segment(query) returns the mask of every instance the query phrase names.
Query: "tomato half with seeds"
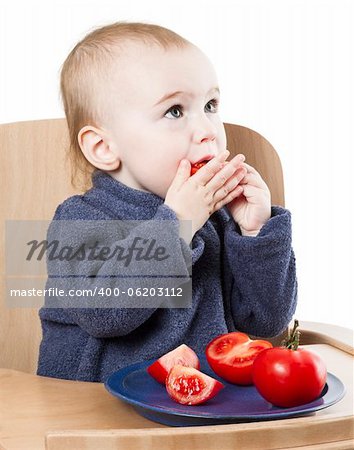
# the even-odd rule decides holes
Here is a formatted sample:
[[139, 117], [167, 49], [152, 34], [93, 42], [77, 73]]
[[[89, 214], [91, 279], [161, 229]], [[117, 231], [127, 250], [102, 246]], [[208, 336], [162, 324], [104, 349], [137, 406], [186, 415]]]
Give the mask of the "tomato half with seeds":
[[216, 396], [217, 394], [224, 386], [221, 382], [203, 373], [196, 369], [179, 365], [175, 365], [170, 371], [166, 380], [166, 388], [167, 392], [172, 399], [180, 404], [193, 405], [204, 403], [208, 400]]
[[200, 368], [200, 364], [199, 359], [195, 352], [189, 347], [185, 344], [183, 344], [178, 347], [162, 356], [156, 361], [147, 368], [148, 373], [157, 381], [162, 384], [165, 384], [166, 378], [170, 370], [173, 366], [178, 364], [184, 366], [189, 366], [198, 369]]
[[247, 334], [240, 332], [231, 332], [217, 337], [210, 342], [206, 349], [206, 355], [208, 363], [215, 373], [222, 378], [230, 383], [242, 385], [249, 385], [253, 384], [252, 373], [252, 367], [255, 359], [263, 350], [274, 347], [269, 341], [263, 340], [251, 340]]

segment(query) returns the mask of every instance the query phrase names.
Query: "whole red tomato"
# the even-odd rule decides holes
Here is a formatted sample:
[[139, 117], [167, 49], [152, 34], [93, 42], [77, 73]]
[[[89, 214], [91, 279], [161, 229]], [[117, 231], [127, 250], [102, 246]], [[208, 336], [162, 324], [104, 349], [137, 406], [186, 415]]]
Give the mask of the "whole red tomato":
[[263, 340], [251, 340], [247, 334], [240, 332], [231, 332], [219, 336], [212, 340], [208, 345], [206, 349], [206, 355], [208, 363], [215, 373], [227, 381], [231, 383], [243, 385], [248, 385], [252, 384], [252, 367], [254, 360], [260, 352], [273, 346], [270, 342]]
[[253, 381], [259, 393], [269, 402], [278, 407], [293, 407], [308, 403], [319, 397], [326, 383], [327, 372], [325, 364], [319, 355], [303, 348], [298, 348], [299, 342], [299, 333], [296, 329], [299, 321], [295, 320], [294, 328], [290, 337], [283, 347], [277, 347], [265, 350], [258, 355], [254, 361], [253, 366]]

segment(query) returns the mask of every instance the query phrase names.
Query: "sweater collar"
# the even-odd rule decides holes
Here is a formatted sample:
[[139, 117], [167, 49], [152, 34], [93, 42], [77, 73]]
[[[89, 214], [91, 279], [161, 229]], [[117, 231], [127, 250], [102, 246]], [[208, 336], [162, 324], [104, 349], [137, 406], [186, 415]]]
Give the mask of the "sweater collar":
[[148, 207], [157, 207], [164, 203], [164, 199], [153, 193], [142, 191], [128, 186], [117, 180], [107, 173], [97, 169], [92, 173], [92, 183], [94, 188], [100, 188], [108, 191], [121, 200], [129, 203], [133, 205]]

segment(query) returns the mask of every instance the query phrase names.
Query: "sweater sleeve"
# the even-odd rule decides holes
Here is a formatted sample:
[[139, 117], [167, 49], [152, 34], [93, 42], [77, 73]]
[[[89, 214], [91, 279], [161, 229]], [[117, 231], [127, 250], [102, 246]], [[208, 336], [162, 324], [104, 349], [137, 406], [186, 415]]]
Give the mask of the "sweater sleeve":
[[[148, 263], [141, 265], [144, 276], [139, 276], [139, 269], [135, 271], [135, 275], [129, 276], [128, 269], [124, 270], [124, 275], [117, 273], [117, 259], [90, 261], [89, 265], [86, 258], [82, 262], [61, 261], [59, 266], [57, 261], [47, 261], [48, 275], [47, 288], [54, 287], [61, 288], [66, 292], [70, 289], [80, 292], [80, 297], [75, 296], [51, 299], [46, 298], [46, 309], [52, 309], [52, 314], [59, 315], [67, 323], [73, 323], [79, 326], [91, 336], [99, 338], [108, 338], [126, 335], [144, 323], [159, 307], [170, 308], [189, 307], [192, 301], [191, 274], [191, 266], [199, 258], [203, 251], [203, 242], [195, 239], [191, 249], [179, 235], [179, 223], [173, 210], [163, 203], [158, 207], [154, 216], [148, 221], [135, 221], [135, 227], [130, 228], [128, 233], [113, 238], [108, 247], [132, 248], [135, 240], [145, 238], [157, 241], [158, 245], [170, 251], [172, 258], [159, 261], [154, 264]], [[105, 225], [102, 221], [110, 218], [93, 214], [88, 205], [84, 205], [78, 196], [75, 200], [76, 210], [85, 208], [85, 220], [90, 218], [101, 219], [93, 226], [82, 226], [78, 220], [73, 220], [75, 226], [71, 229], [67, 224], [60, 227], [61, 240], [78, 248], [84, 243], [92, 243], [101, 236]], [[68, 220], [70, 216], [64, 212], [69, 209], [65, 206], [58, 208], [51, 226], [57, 221]], [[156, 290], [161, 288], [154, 298], [149, 295], [143, 296], [142, 293], [149, 294], [152, 288]], [[118, 287], [125, 295], [115, 296]], [[161, 221], [168, 221], [168, 229], [166, 225]], [[97, 293], [93, 298], [92, 292]], [[80, 216], [84, 216], [81, 209]]]
[[297, 283], [294, 252], [292, 248], [291, 225], [291, 215], [289, 211], [279, 206], [271, 206], [271, 217], [255, 237], [242, 236], [239, 228], [232, 218], [226, 223], [224, 233], [224, 263], [225, 279], [230, 281], [232, 285], [230, 291], [230, 309], [236, 329], [257, 336], [269, 337], [279, 335], [287, 326], [291, 320], [296, 308], [297, 300]]

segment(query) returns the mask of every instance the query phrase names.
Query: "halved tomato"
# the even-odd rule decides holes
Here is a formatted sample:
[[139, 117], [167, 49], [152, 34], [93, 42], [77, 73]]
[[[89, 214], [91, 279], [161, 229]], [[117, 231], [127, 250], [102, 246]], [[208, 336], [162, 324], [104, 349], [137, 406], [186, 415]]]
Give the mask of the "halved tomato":
[[169, 395], [173, 400], [181, 404], [194, 405], [201, 404], [214, 397], [224, 386], [222, 383], [196, 369], [179, 365], [175, 365], [170, 371], [166, 380], [166, 388]]
[[178, 347], [162, 356], [156, 361], [147, 368], [148, 373], [157, 381], [162, 384], [165, 384], [166, 378], [169, 372], [172, 367], [178, 364], [184, 366], [192, 367], [198, 369], [200, 368], [200, 363], [198, 357], [194, 351], [184, 343]]
[[252, 375], [252, 370], [253, 362], [260, 352], [268, 348], [274, 347], [271, 343], [265, 340], [251, 340], [247, 334], [240, 332], [231, 332], [217, 337], [210, 342], [206, 349], [206, 355], [208, 363], [217, 375], [231, 383], [243, 385], [249, 385], [253, 384]]

